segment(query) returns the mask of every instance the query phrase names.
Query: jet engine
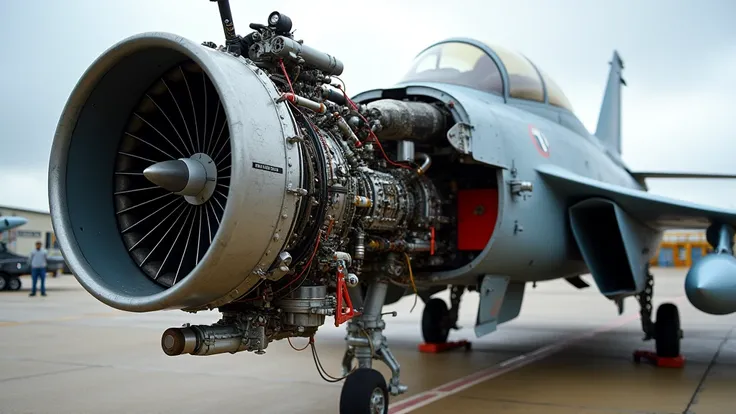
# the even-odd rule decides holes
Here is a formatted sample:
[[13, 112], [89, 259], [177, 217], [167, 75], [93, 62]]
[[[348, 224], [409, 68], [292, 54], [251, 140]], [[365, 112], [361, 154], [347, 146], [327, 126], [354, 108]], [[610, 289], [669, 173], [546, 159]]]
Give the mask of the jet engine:
[[[412, 265], [424, 263], [440, 264], [447, 258], [449, 242], [440, 238], [442, 225], [450, 221], [442, 206], [446, 197], [425, 174], [433, 162], [429, 154], [414, 150], [414, 145], [397, 145], [398, 155], [390, 157], [380, 143], [411, 138], [428, 142], [447, 133], [449, 113], [435, 103], [384, 99], [365, 105], [354, 104], [337, 81], [344, 65], [337, 58], [293, 39], [289, 17], [273, 12], [268, 25], [250, 24], [254, 31], [245, 37], [235, 36], [225, 22], [227, 45], [201, 44], [168, 33], [146, 33], [127, 38], [104, 52], [81, 77], [63, 110], [54, 140], [50, 164], [50, 198], [54, 228], [70, 267], [85, 289], [110, 307], [138, 313], [176, 308], [191, 312], [219, 308], [224, 316], [216, 325], [173, 328], [164, 333], [161, 346], [169, 356], [185, 353], [200, 355], [248, 350], [262, 353], [272, 340], [294, 336], [309, 337], [332, 315], [338, 325], [355, 315], [355, 288], [360, 293], [380, 273], [403, 287], [413, 287]], [[378, 284], [379, 297], [362, 305], [362, 313], [380, 312], [387, 284]]]

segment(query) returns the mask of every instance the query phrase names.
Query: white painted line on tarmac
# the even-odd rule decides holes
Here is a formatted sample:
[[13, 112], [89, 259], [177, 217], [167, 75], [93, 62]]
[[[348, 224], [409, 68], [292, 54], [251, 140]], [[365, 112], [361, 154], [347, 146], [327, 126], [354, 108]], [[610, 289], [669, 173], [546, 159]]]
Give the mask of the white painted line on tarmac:
[[[639, 314], [618, 317], [605, 325], [594, 330], [581, 334], [547, 345], [532, 352], [511, 358], [498, 364], [418, 394], [390, 405], [389, 414], [406, 414], [437, 401], [448, 397], [481, 383], [497, 377], [543, 359], [559, 351], [583, 340], [604, 332], [610, 331], [639, 319]], [[677, 303], [683, 300], [686, 296], [679, 296], [665, 301]]]

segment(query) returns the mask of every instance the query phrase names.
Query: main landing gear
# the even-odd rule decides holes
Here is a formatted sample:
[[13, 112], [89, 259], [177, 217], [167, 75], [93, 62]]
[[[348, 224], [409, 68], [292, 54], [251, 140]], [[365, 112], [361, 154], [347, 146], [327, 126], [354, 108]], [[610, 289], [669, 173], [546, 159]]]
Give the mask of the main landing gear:
[[[400, 383], [400, 366], [390, 350], [386, 338], [382, 333], [385, 326], [381, 313], [387, 293], [388, 283], [382, 280], [371, 284], [368, 288], [364, 302], [363, 313], [354, 317], [348, 322], [346, 339], [347, 347], [343, 360], [343, 376], [347, 375], [340, 398], [340, 414], [388, 414], [389, 395], [399, 395], [407, 391], [407, 386]], [[392, 375], [388, 385], [381, 373], [371, 368], [373, 359], [381, 360], [390, 368]], [[352, 367], [352, 359], [357, 359], [358, 363], [357, 369]]]
[[0, 273], [0, 291], [5, 290], [13, 291], [17, 291], [21, 289], [22, 285], [21, 280], [16, 276], [12, 276], [4, 273]]
[[672, 303], [663, 303], [657, 308], [656, 321], [651, 321], [653, 290], [654, 283], [653, 278], [647, 267], [647, 285], [645, 289], [638, 297], [641, 309], [640, 313], [642, 326], [645, 336], [644, 341], [655, 339], [655, 352], [645, 351], [634, 351], [634, 359], [637, 363], [643, 358], [651, 361], [658, 366], [681, 367], [684, 363], [684, 359], [680, 353], [680, 345], [683, 334], [681, 328], [678, 307]]
[[422, 316], [422, 331], [424, 343], [419, 346], [419, 352], [435, 353], [457, 348], [463, 347], [468, 351], [471, 347], [470, 342], [464, 341], [448, 342], [449, 333], [451, 329], [459, 329], [457, 324], [460, 300], [465, 288], [464, 286], [453, 286], [450, 291], [451, 306], [449, 310], [444, 300], [437, 298], [433, 298], [426, 300], [426, 304]]
[[464, 292], [464, 286], [452, 286], [450, 292], [451, 306], [448, 308], [444, 300], [437, 298], [432, 298], [427, 301], [423, 312], [421, 325], [424, 342], [428, 344], [446, 344], [451, 329], [460, 329], [457, 325], [458, 315], [461, 296]]

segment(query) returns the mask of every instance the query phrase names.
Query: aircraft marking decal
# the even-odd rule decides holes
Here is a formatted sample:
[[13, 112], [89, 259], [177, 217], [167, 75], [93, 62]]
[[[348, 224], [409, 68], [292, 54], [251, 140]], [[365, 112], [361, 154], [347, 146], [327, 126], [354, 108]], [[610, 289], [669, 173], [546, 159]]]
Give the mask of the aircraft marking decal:
[[529, 133], [532, 140], [540, 154], [547, 159], [549, 156], [549, 143], [547, 139], [541, 131], [532, 125], [529, 125]]

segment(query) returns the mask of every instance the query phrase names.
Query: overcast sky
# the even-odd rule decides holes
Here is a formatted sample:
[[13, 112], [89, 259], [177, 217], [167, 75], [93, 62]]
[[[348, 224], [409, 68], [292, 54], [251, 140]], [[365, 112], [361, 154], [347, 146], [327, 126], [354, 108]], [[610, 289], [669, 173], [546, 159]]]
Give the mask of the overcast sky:
[[[402, 75], [417, 52], [435, 41], [454, 36], [474, 37], [522, 52], [557, 81], [567, 95], [583, 123], [594, 132], [612, 50], [618, 49], [626, 65], [623, 116], [623, 157], [632, 169], [735, 173], [736, 129], [730, 123], [736, 116], [736, 24], [736, 0], [673, 1], [529, 0], [432, 2], [415, 0], [355, 2], [231, 1], [236, 31], [246, 35], [248, 22], [264, 23], [270, 11], [278, 10], [292, 17], [299, 39], [344, 61], [344, 76], [350, 96], [366, 89], [392, 85]], [[146, 31], [169, 31], [199, 42], [207, 40], [224, 43], [216, 4], [206, 0], [70, 0], [37, 2], [0, 1], [0, 204], [48, 211], [47, 172], [49, 152], [57, 121], [68, 95], [87, 66], [108, 47], [127, 36]], [[736, 207], [736, 181], [650, 180], [653, 193], [722, 206]]]

